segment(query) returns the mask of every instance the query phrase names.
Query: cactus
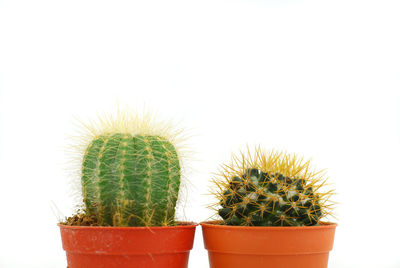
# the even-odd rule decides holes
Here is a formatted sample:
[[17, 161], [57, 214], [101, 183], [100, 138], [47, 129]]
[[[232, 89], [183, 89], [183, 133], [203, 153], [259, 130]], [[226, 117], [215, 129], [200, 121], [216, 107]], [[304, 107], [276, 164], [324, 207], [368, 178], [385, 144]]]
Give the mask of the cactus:
[[220, 190], [216, 194], [219, 200], [217, 204], [218, 208], [218, 213], [222, 218], [225, 224], [230, 225], [259, 226], [310, 226], [320, 224], [322, 218], [330, 214], [329, 197], [333, 194], [332, 190], [322, 193], [317, 192], [325, 185], [322, 172], [311, 172], [310, 167], [310, 161], [304, 162], [295, 155], [274, 152], [264, 153], [258, 148], [253, 156], [249, 151], [248, 155], [243, 154], [239, 157], [234, 155], [232, 165], [224, 165], [219, 178], [214, 180]]
[[110, 122], [100, 121], [104, 125], [100, 130], [95, 127], [89, 129], [90, 142], [86, 142], [81, 169], [81, 185], [86, 214], [95, 217], [99, 226], [160, 226], [175, 225], [175, 211], [181, 180], [181, 170], [178, 154], [171, 140], [175, 141], [174, 137], [168, 134], [169, 129], [160, 127], [158, 131], [148, 125], [148, 120], [137, 122], [137, 118], [126, 117]]

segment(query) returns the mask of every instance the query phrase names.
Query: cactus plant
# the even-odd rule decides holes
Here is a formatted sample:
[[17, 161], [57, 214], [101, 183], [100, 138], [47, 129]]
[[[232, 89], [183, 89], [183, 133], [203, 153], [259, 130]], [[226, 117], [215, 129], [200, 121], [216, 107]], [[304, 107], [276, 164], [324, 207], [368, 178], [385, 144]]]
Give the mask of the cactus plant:
[[219, 190], [216, 194], [218, 199], [217, 209], [225, 224], [230, 225], [259, 226], [308, 226], [320, 224], [321, 219], [331, 214], [331, 204], [328, 200], [334, 191], [319, 192], [325, 187], [324, 173], [311, 171], [310, 161], [305, 161], [293, 154], [273, 152], [265, 153], [258, 147], [253, 155], [250, 152], [233, 157], [232, 165], [224, 165], [218, 178], [214, 180]]
[[181, 181], [180, 159], [173, 143], [174, 139], [169, 133], [169, 128], [149, 126], [149, 119], [140, 120], [136, 118], [125, 115], [120, 118], [101, 122], [101, 127], [90, 128], [90, 140], [86, 143], [81, 170], [81, 185], [86, 214], [95, 217], [99, 226], [161, 226], [174, 225], [175, 210]]

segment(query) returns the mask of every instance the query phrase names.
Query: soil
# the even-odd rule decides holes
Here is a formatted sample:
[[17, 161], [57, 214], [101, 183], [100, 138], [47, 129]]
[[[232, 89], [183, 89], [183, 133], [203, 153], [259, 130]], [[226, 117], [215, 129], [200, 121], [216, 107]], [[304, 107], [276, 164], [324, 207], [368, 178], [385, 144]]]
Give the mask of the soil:
[[98, 226], [97, 221], [94, 216], [89, 216], [84, 213], [78, 213], [68, 218], [63, 222], [59, 223], [63, 225], [74, 226]]
[[[60, 222], [61, 225], [74, 226], [100, 226], [95, 216], [88, 216], [83, 210], [79, 210], [76, 214], [72, 216], [65, 219], [64, 221]], [[187, 225], [191, 225], [194, 223], [190, 222], [185, 222], [177, 221], [175, 225], [183, 226]]]

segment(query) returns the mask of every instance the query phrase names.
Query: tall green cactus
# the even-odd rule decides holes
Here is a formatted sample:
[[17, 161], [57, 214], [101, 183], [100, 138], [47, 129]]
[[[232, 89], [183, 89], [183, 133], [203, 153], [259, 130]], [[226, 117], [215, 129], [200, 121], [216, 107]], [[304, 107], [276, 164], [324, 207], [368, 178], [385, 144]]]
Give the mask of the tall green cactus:
[[166, 139], [160, 136], [152, 135], [133, 135], [129, 133], [115, 133], [100, 135], [94, 138], [85, 151], [82, 167], [82, 176], [81, 180], [86, 211], [89, 215], [95, 215], [98, 220], [98, 224], [102, 226], [162, 226], [174, 224], [175, 209], [180, 185], [180, 165], [178, 155], [173, 145]]

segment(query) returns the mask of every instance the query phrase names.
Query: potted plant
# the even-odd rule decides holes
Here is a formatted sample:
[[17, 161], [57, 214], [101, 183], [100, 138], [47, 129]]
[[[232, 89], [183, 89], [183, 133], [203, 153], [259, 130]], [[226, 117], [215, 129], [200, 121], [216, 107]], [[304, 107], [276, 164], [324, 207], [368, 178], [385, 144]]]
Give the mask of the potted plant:
[[239, 156], [233, 156], [232, 164], [223, 166], [218, 177], [214, 179], [216, 186], [215, 194], [218, 199], [216, 206], [217, 211], [222, 220], [205, 222], [201, 223], [205, 247], [208, 251], [210, 267], [215, 268], [267, 267], [272, 268], [326, 268], [328, 263], [328, 255], [333, 246], [336, 224], [323, 221], [324, 217], [332, 214], [330, 198], [333, 192], [327, 189], [326, 180], [323, 172], [316, 172], [311, 169], [310, 161], [305, 161], [293, 154], [274, 152], [266, 152], [258, 148], [254, 154], [248, 152]]
[[119, 115], [115, 118], [103, 118], [99, 124], [89, 127], [82, 152], [80, 176], [84, 207], [82, 211], [59, 224], [63, 247], [66, 252], [68, 268], [92, 268], [175, 267], [180, 268], [187, 267], [189, 252], [192, 248], [196, 224], [188, 222], [179, 222], [175, 220], [175, 208], [181, 183], [181, 173], [180, 156], [174, 144], [176, 137], [171, 134], [170, 128], [154, 123], [147, 118], [141, 120], [128, 114]]

